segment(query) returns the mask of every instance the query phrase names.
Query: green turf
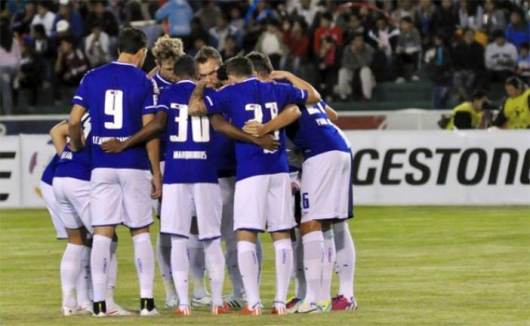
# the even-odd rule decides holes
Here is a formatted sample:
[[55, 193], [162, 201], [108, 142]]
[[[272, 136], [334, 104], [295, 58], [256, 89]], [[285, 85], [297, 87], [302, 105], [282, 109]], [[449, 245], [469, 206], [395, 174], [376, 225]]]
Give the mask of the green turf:
[[[356, 281], [356, 295], [361, 308], [356, 312], [335, 312], [321, 315], [242, 317], [236, 315], [213, 317], [205, 310], [194, 311], [194, 315], [187, 318], [177, 318], [167, 309], [160, 308], [162, 315], [148, 320], [137, 317], [97, 319], [88, 316], [60, 317], [59, 263], [65, 243], [53, 239], [54, 233], [47, 213], [43, 210], [0, 210], [0, 224], [2, 231], [0, 238], [0, 325], [49, 325], [60, 324], [93, 325], [105, 324], [122, 325], [306, 325], [530, 325], [530, 209], [526, 207], [476, 207], [472, 208], [408, 207], [362, 207], [357, 209], [357, 219], [351, 222], [358, 255]], [[133, 264], [131, 243], [125, 228], [120, 228], [120, 234], [118, 287], [116, 291], [116, 301], [128, 309], [137, 309], [137, 282]], [[269, 239], [263, 235], [265, 262], [265, 269], [261, 288], [267, 313], [273, 296], [273, 257]], [[159, 275], [157, 275], [156, 296], [159, 305], [163, 305], [163, 289]]]

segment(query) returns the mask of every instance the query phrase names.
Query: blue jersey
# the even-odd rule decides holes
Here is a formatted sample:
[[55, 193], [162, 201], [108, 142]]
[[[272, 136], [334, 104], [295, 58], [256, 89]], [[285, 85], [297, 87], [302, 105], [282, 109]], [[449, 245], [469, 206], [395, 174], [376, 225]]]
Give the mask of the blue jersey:
[[51, 186], [53, 183], [53, 181], [59, 160], [59, 156], [58, 155], [54, 155], [52, 159], [45, 168], [42, 175], [41, 180], [43, 182]]
[[325, 111], [326, 103], [322, 101], [312, 106], [301, 108], [301, 117], [287, 128], [287, 135], [292, 140], [296, 147], [302, 150], [306, 159], [316, 155], [331, 151], [338, 151], [349, 152], [348, 146], [336, 128], [329, 119]]
[[158, 102], [157, 110], [167, 112], [166, 138], [167, 144], [166, 162], [163, 179], [163, 184], [186, 183], [218, 183], [216, 161], [212, 149], [214, 144], [212, 136], [213, 132], [208, 117], [189, 117], [188, 112], [188, 104], [195, 85], [192, 81], [186, 80], [174, 84], [163, 90]]
[[[293, 103], [303, 104], [308, 96], [307, 92], [286, 84], [266, 83], [261, 82], [254, 78], [250, 78], [243, 82], [227, 86], [215, 93], [205, 96], [205, 103], [210, 113], [226, 114], [237, 128], [242, 128], [247, 121], [254, 120], [264, 124], [273, 119], [287, 105]], [[280, 142], [280, 148], [273, 152], [267, 151], [254, 144], [235, 141], [235, 145], [237, 165], [236, 178], [240, 180], [254, 176], [289, 172], [287, 161], [284, 129], [274, 133]]]
[[[161, 76], [159, 72], [158, 72], [153, 76], [152, 80], [154, 80], [159, 91], [159, 93], [165, 88], [171, 85], [172, 83], [166, 80]], [[166, 138], [167, 138], [165, 133], [164, 131], [160, 133], [160, 162], [161, 162], [165, 161], [166, 149]]]
[[156, 96], [154, 92], [154, 83], [147, 78], [146, 74], [132, 64], [113, 62], [87, 73], [83, 79], [72, 102], [87, 109], [91, 117], [92, 127], [92, 168], [122, 168], [147, 170], [150, 166], [145, 145], [141, 144], [117, 154], [108, 154], [103, 151], [100, 146], [103, 142], [112, 138], [117, 138], [122, 141], [133, 135], [142, 128], [142, 116], [148, 114], [154, 114], [156, 110]]
[[89, 115], [85, 114], [82, 119], [82, 128], [85, 140], [85, 147], [80, 151], [75, 153], [71, 151], [69, 142], [67, 143], [61, 154], [56, 170], [55, 177], [67, 177], [81, 180], [90, 181], [91, 173], [92, 154], [91, 152], [92, 148], [91, 141], [91, 120]]

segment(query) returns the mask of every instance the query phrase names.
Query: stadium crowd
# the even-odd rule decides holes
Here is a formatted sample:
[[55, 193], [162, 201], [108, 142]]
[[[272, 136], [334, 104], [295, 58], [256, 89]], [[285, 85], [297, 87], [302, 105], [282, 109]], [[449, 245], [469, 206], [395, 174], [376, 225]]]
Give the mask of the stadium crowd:
[[326, 100], [362, 101], [371, 100], [375, 83], [394, 82], [399, 83], [429, 79], [433, 86], [433, 108], [447, 108], [448, 99], [463, 100], [479, 89], [489, 89], [491, 83], [501, 82], [513, 75], [518, 75], [526, 80], [530, 79], [530, 24], [528, 15], [529, 1], [406, 0], [390, 1], [329, 1], [307, 0], [261, 1], [111, 0], [56, 0], [50, 1], [2, 0], [0, 63], [2, 82], [3, 113], [12, 114], [19, 89], [28, 89], [31, 95], [30, 106], [36, 106], [39, 89], [51, 87], [56, 103], [61, 101], [61, 88], [77, 86], [85, 72], [117, 58], [116, 41], [120, 28], [135, 22], [154, 20], [163, 23], [165, 33], [183, 39], [186, 52], [193, 56], [203, 45], [211, 45], [220, 51], [224, 59], [256, 50], [268, 54], [275, 68], [291, 71], [312, 82]]

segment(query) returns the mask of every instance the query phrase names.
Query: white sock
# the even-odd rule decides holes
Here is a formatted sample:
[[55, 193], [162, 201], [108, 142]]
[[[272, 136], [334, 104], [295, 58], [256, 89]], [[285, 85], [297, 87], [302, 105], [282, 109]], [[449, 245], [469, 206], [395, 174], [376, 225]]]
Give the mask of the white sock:
[[171, 264], [173, 281], [178, 295], [179, 301], [179, 306], [189, 306], [189, 301], [188, 292], [189, 288], [188, 279], [189, 262], [187, 252], [187, 245], [188, 239], [181, 237], [176, 236], [172, 236]]
[[350, 301], [354, 299], [354, 277], [356, 258], [356, 253], [354, 243], [347, 222], [334, 224], [334, 226], [336, 253], [336, 270], [339, 280], [339, 287], [338, 294], [343, 296]]
[[75, 308], [77, 304], [75, 294], [75, 289], [77, 280], [81, 271], [81, 259], [84, 246], [75, 244], [68, 243], [65, 250], [62, 258], [60, 267], [62, 291], [62, 304], [64, 307]]
[[219, 238], [217, 239], [204, 241], [205, 255], [206, 263], [209, 275], [211, 290], [212, 300], [214, 305], [221, 306], [223, 305], [223, 301], [222, 294], [224, 278], [225, 268], [225, 260], [224, 256], [222, 252], [221, 242]]
[[259, 236], [259, 234], [256, 241], [256, 255], [258, 260], [259, 272], [259, 276], [258, 281], [260, 285], [261, 282], [262, 271], [263, 263], [263, 254], [262, 245]]
[[260, 303], [259, 284], [259, 269], [258, 258], [256, 252], [256, 244], [246, 241], [238, 241], [238, 263], [247, 298], [248, 305], [251, 309]]
[[331, 299], [331, 285], [334, 266], [336, 258], [335, 244], [334, 241], [333, 230], [331, 229], [323, 232], [324, 244], [324, 259], [323, 263], [322, 276], [321, 287], [319, 293], [319, 300], [325, 301]]
[[155, 270], [154, 253], [149, 233], [141, 233], [132, 237], [134, 243], [135, 261], [139, 279], [140, 291], [140, 298], [153, 298], [154, 278]]
[[306, 288], [307, 286], [305, 277], [304, 264], [304, 252], [303, 248], [302, 237], [300, 233], [298, 233], [296, 242], [295, 251], [296, 266], [297, 266], [295, 273], [295, 292], [296, 298], [303, 299], [306, 295]]
[[237, 244], [237, 240], [235, 238], [226, 241], [226, 249], [225, 256], [228, 274], [232, 284], [233, 295], [237, 297], [241, 297], [244, 292], [244, 289], [238, 264]]
[[305, 300], [309, 303], [318, 303], [320, 287], [323, 263], [323, 236], [321, 231], [315, 231], [304, 235], [302, 239], [303, 243], [304, 257], [303, 261], [306, 284], [306, 293]]
[[110, 250], [112, 239], [101, 235], [96, 234], [93, 238], [93, 243], [90, 262], [92, 279], [93, 297], [94, 302], [105, 301], [107, 284], [107, 278], [111, 255]]
[[115, 305], [114, 296], [114, 290], [116, 285], [117, 279], [118, 270], [117, 253], [116, 255], [118, 245], [118, 241], [112, 241], [110, 249], [111, 256], [108, 273], [107, 279], [106, 298], [106, 304], [108, 309], [112, 309]]
[[89, 271], [90, 267], [90, 257], [91, 247], [84, 246], [81, 256], [81, 269], [78, 277], [76, 281], [77, 305], [83, 307], [90, 306], [90, 302], [89, 289], [91, 282]]
[[205, 253], [204, 244], [200, 242], [197, 235], [190, 234], [187, 245], [187, 249], [189, 261], [189, 264], [193, 282], [193, 296], [196, 298], [202, 298], [208, 296], [204, 281], [206, 266], [205, 257]]
[[158, 262], [162, 277], [165, 291], [166, 295], [166, 302], [169, 302], [177, 298], [177, 296], [171, 273], [171, 236], [167, 234], [160, 234], [159, 232], [157, 239], [157, 250]]
[[276, 281], [276, 292], [275, 303], [284, 304], [286, 303], [287, 295], [289, 284], [293, 263], [293, 252], [291, 243], [291, 239], [282, 239], [274, 241], [275, 255]]

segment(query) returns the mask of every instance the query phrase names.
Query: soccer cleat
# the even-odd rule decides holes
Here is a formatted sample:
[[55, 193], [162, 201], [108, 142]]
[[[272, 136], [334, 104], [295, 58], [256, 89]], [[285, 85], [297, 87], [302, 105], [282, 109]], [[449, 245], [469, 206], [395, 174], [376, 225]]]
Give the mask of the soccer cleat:
[[166, 308], [176, 308], [178, 306], [179, 302], [178, 298], [174, 298], [170, 300], [168, 300], [170, 301], [166, 300], [165, 305]]
[[298, 303], [302, 300], [296, 297], [291, 297], [293, 298], [289, 299], [286, 305], [287, 314], [288, 313], [294, 313]]
[[91, 303], [76, 307], [73, 311], [73, 314], [78, 315], [88, 315], [93, 313], [92, 308], [92, 303]]
[[125, 309], [120, 306], [116, 304], [113, 305], [113, 306], [107, 309], [107, 315], [110, 316], [129, 316], [134, 315], [134, 313]]
[[253, 309], [249, 308], [248, 304], [245, 304], [244, 308], [239, 313], [239, 315], [243, 316], [246, 315], [253, 315], [257, 316], [262, 314], [261, 304], [257, 304]]
[[140, 311], [140, 316], [154, 316], [159, 315], [158, 309], [154, 308], [150, 310], [149, 310], [146, 308], [145, 308]]
[[225, 303], [222, 306], [212, 305], [212, 307], [211, 311], [212, 315], [218, 315], [227, 314], [231, 314], [232, 312], [232, 311], [229, 306]]
[[207, 307], [212, 305], [211, 297], [207, 295], [206, 297], [200, 298], [193, 297], [191, 301], [191, 306], [194, 307]]
[[332, 304], [331, 302], [332, 310], [336, 311], [345, 310], [356, 310], [358, 309], [358, 305], [356, 301], [356, 300], [349, 301], [347, 298], [342, 295], [340, 295], [332, 299]]
[[294, 310], [295, 313], [306, 314], [316, 313], [320, 313], [321, 311], [316, 303], [309, 303], [304, 300], [303, 300], [299, 302], [298, 301], [297, 305]]
[[233, 308], [238, 309], [243, 308], [245, 304], [245, 302], [244, 298], [240, 297], [237, 297], [233, 295], [231, 295], [225, 298], [226, 305], [227, 304], [230, 308], [235, 309]]
[[331, 300], [322, 300], [324, 301], [319, 301], [317, 304], [318, 309], [323, 313], [328, 312], [332, 310]]
[[75, 314], [75, 309], [73, 309], [65, 306], [61, 308], [61, 314], [64, 316], [71, 316]]
[[187, 316], [191, 315], [191, 310], [190, 306], [186, 305], [184, 306], [180, 306], [175, 309], [175, 315]]
[[283, 303], [279, 302], [275, 302], [272, 310], [272, 314], [275, 315], [286, 315], [287, 313], [286, 305]]

